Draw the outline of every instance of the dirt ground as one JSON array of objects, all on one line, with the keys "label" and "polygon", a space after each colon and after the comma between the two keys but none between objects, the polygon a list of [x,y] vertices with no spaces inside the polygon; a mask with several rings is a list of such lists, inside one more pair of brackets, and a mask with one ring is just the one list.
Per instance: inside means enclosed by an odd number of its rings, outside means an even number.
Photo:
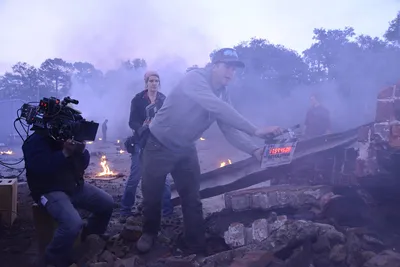
[{"label": "dirt ground", "polygon": [[[101,141],[97,141],[87,145],[87,147],[91,154],[91,162],[87,170],[85,175],[87,182],[94,184],[112,195],[115,201],[116,207],[108,231],[112,234],[119,232],[123,226],[118,222],[119,204],[124,187],[130,168],[130,155],[124,151],[122,152],[123,147],[121,141],[116,140],[105,143]],[[38,251],[33,223],[32,212],[32,201],[29,195],[29,191],[25,179],[25,173],[19,176],[18,195],[18,215],[16,220],[11,227],[0,226],[0,262],[2,267],[28,267],[33,266],[38,254]],[[225,143],[227,142],[218,138],[213,140],[206,139],[198,142],[198,148],[199,156],[202,172],[206,172],[219,167],[221,162],[229,160],[233,162],[241,159],[246,156]],[[203,201],[205,215],[223,209],[223,196],[217,196]],[[108,164],[113,172],[119,174],[119,177],[109,180],[100,178],[94,179],[98,173],[102,171],[100,163],[102,155],[106,155]],[[18,147],[12,149],[14,155],[2,155],[0,161],[11,163],[16,162],[22,158],[22,153]],[[17,175],[19,170],[2,167],[0,170],[3,176]],[[18,168],[23,168],[23,163],[12,166]],[[227,148],[217,150],[216,147],[222,147]],[[140,191],[138,197],[140,200]]]},{"label": "dirt ground", "polygon": [[[112,195],[115,201],[116,205],[109,227],[108,231],[111,235],[120,232],[124,226],[118,222],[119,206],[120,200],[129,171],[130,165],[130,156],[127,152],[120,153],[121,143],[116,141],[105,143],[99,141],[86,145],[91,153],[91,163],[86,173],[86,178],[87,182],[94,184]],[[37,258],[38,250],[32,216],[32,201],[23,175],[21,175],[18,190],[18,216],[12,227],[5,227],[0,225],[0,266],[5,267],[35,267],[34,263]],[[238,152],[221,140],[211,140],[198,141],[198,149],[202,172],[206,172],[219,167],[220,163],[229,159],[233,162],[241,159],[245,156]],[[396,207],[400,197],[395,200],[390,200],[393,206],[386,205],[387,201],[383,202],[382,207],[376,207],[382,212],[376,215],[380,222],[380,227],[379,231],[387,237],[386,242],[392,245],[392,249],[396,251],[400,250],[400,217]],[[224,201],[223,196],[217,196],[212,198],[203,200],[204,214],[208,215],[214,212],[222,210],[224,206]],[[117,178],[109,180],[95,177],[102,169],[100,163],[102,155],[106,155],[108,164],[113,172],[120,174]],[[15,162],[22,156],[20,151],[16,148],[12,156],[3,155],[0,159],[1,161]],[[3,169],[0,170],[4,176],[18,173],[18,171]],[[165,257],[166,252],[161,249],[156,252],[158,257]],[[268,186],[268,182],[252,187]],[[142,199],[141,198],[139,189],[138,200]],[[155,254],[146,256],[152,258]],[[226,149],[214,149],[223,147]],[[385,207],[388,210],[383,213]],[[179,207],[177,209],[179,213]]]}]

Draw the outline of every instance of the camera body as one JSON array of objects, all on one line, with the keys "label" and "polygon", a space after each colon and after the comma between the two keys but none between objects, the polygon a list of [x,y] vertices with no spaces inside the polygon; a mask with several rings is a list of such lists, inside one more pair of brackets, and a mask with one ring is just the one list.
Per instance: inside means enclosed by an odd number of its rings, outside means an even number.
[{"label": "camera body", "polygon": [[81,116],[81,112],[68,105],[69,104],[79,104],[79,101],[66,96],[62,101],[54,97],[40,99],[39,106],[32,105],[26,102],[21,108],[21,117],[26,121],[28,125],[31,125],[33,130],[46,130],[51,137],[56,140],[60,140],[64,141],[70,139],[80,142],[87,141],[93,141],[95,140],[99,124],[95,122],[86,120]]}]

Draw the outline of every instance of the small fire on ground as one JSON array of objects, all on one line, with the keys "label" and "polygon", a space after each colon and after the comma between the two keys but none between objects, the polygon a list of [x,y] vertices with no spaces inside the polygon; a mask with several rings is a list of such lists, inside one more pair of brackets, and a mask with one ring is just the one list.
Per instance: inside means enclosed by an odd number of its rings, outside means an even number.
[{"label": "small fire on ground", "polygon": [[110,168],[107,162],[107,159],[105,155],[104,154],[101,158],[100,164],[103,170],[103,171],[97,174],[96,177],[112,177],[117,175],[117,174],[110,170]]},{"label": "small fire on ground", "polygon": [[13,151],[9,150],[5,151],[0,151],[0,155],[12,155],[13,153]]},{"label": "small fire on ground", "polygon": [[228,165],[232,164],[232,161],[229,159],[226,161],[221,162],[219,168],[220,166],[220,168],[225,166]]}]

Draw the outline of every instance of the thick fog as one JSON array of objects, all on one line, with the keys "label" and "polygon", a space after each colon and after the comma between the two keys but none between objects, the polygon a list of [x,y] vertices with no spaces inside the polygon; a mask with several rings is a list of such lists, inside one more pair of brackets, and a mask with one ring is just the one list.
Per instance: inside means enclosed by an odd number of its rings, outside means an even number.
[{"label": "thick fog", "polygon": [[[394,0],[379,5],[380,12],[376,11],[376,1],[356,1],[349,3],[343,1],[325,4],[312,0],[299,3],[295,1],[271,2],[255,0],[244,6],[242,2],[230,1],[141,1],[71,1],[67,2],[53,1],[10,1],[0,2],[0,25],[9,25],[9,30],[2,30],[0,36],[4,48],[0,55],[0,66],[5,65],[9,62],[26,61],[37,66],[47,58],[58,57],[69,62],[88,62],[103,72],[104,78],[83,83],[74,78],[68,95],[81,101],[77,108],[83,112],[85,117],[102,123],[105,119],[109,119],[109,135],[113,138],[123,138],[129,134],[128,120],[130,102],[134,95],[144,89],[143,75],[145,70],[140,68],[131,70],[121,68],[121,62],[138,58],[146,59],[148,69],[157,70],[161,76],[161,91],[167,94],[182,76],[186,68],[194,64],[204,66],[209,60],[209,53],[220,47],[233,46],[254,36],[267,39],[274,44],[281,44],[296,50],[299,55],[311,45],[314,28],[342,28],[353,25],[357,33],[365,33],[374,36],[382,36],[390,19],[396,16],[398,2]],[[394,81],[394,73],[389,74],[387,79],[372,80],[363,73],[357,76],[354,71],[346,80],[349,87],[359,87],[365,82],[364,94],[359,90],[346,98],[338,93],[340,85],[332,81],[315,85],[294,85],[289,95],[282,95],[274,85],[266,86],[264,92],[256,94],[252,91],[253,84],[247,79],[247,84],[239,90],[232,89],[236,100],[234,104],[240,112],[259,126],[271,125],[288,126],[297,123],[303,123],[309,104],[309,96],[316,91],[321,95],[323,104],[330,110],[335,130],[339,131],[354,127],[373,119],[377,90]],[[349,53],[342,54],[343,60],[356,61]],[[364,11],[363,16],[359,15],[360,5]],[[378,57],[377,61],[387,61]]]}]

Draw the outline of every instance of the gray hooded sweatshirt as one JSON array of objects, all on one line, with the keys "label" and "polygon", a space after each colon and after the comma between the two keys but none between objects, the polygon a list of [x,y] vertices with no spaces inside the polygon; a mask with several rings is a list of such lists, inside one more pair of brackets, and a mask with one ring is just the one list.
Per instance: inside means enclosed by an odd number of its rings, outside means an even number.
[{"label": "gray hooded sweatshirt", "polygon": [[206,130],[216,121],[225,137],[233,146],[246,153],[251,154],[258,148],[250,138],[249,136],[254,136],[256,127],[235,110],[230,104],[225,86],[219,90],[213,89],[211,85],[211,69],[200,68],[188,72],[180,82],[170,93],[167,97],[162,107],[157,113],[149,127],[151,133],[166,147],[174,151],[181,151],[193,146]]}]

